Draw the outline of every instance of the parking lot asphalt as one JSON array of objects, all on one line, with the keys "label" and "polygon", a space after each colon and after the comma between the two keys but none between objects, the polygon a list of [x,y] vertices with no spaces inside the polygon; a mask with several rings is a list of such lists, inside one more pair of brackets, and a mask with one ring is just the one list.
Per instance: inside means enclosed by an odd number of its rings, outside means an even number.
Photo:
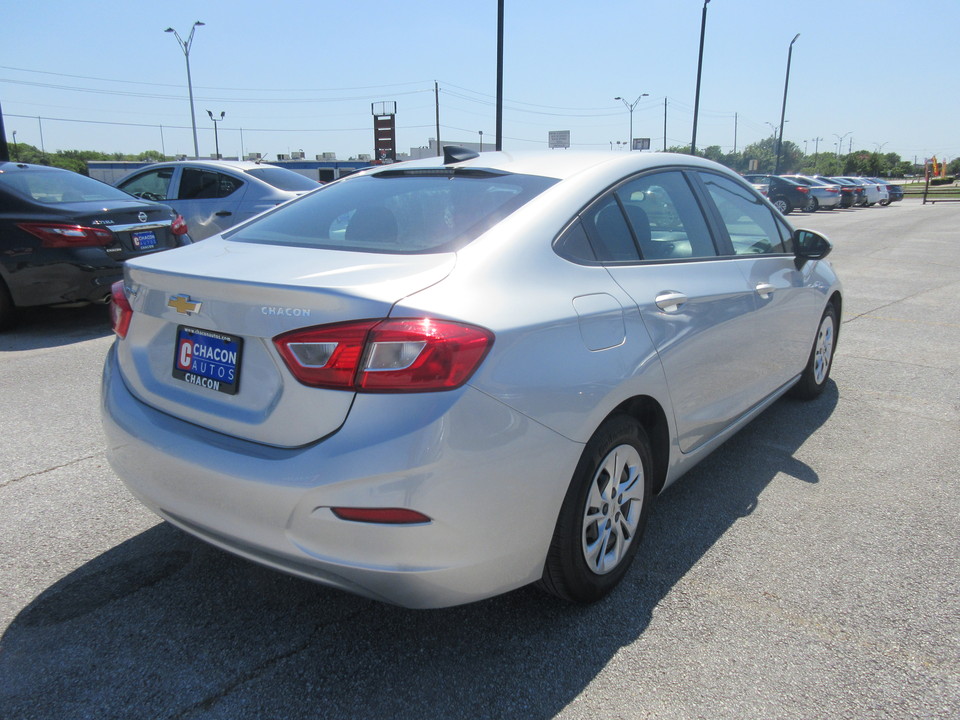
[{"label": "parking lot asphalt", "polygon": [[790,215],[791,223],[824,232],[835,242],[831,258],[846,285],[843,318],[831,385],[817,402],[781,400],[657,500],[638,560],[620,589],[590,608],[564,605],[530,588],[480,603],[438,611],[405,611],[290,578],[225,554],[162,523],[130,497],[104,460],[98,405],[101,362],[111,341],[104,308],[32,311],[16,331],[0,335],[0,434],[0,719],[79,718],[804,718],[957,718],[960,714],[960,373],[960,205],[905,201],[891,206]]}]

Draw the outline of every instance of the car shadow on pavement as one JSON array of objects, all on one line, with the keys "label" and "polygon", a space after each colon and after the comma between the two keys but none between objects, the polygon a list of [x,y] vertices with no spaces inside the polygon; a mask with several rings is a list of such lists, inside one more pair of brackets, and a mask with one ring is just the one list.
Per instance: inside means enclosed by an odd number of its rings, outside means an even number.
[{"label": "car shadow on pavement", "polygon": [[65,346],[108,335],[112,332],[108,307],[103,305],[92,304],[79,307],[61,308],[42,307],[18,309],[15,326],[0,332],[0,352],[19,351]]},{"label": "car shadow on pavement", "polygon": [[[620,587],[606,599],[587,608],[564,604],[530,587],[475,604],[434,611],[410,611],[352,596],[271,571],[222,552],[162,523],[101,555],[50,587],[19,613],[0,640],[0,716],[30,718],[95,717],[226,718],[551,718],[576,699],[600,674],[622,647],[635,643],[649,625],[656,607],[736,522],[756,509],[763,491],[773,481],[817,484],[817,472],[794,458],[795,452],[831,416],[839,396],[833,382],[815,403],[781,400],[657,499],[636,564]],[[657,668],[634,668],[637,673],[655,672]]]}]

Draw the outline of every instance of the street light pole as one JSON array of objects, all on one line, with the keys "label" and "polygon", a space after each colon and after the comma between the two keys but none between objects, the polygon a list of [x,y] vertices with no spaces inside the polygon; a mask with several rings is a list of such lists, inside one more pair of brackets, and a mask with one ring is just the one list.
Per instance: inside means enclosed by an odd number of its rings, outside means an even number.
[{"label": "street light pole", "polygon": [[777,143],[777,147],[776,160],[774,174],[779,174],[780,170],[780,164],[783,132],[785,121],[785,112],[792,54],[792,49],[793,45],[800,36],[799,32],[790,43],[788,51],[788,56],[783,97],[779,136]]},{"label": "street light pole", "polygon": [[207,110],[208,115],[214,124],[215,134],[215,154],[217,160],[221,159],[219,151],[218,134],[218,127],[217,123],[223,120],[225,116],[225,111],[222,111],[219,118],[214,117],[214,115],[211,110]]},{"label": "street light pole", "polygon": [[194,35],[196,28],[205,24],[200,21],[196,21],[193,25],[186,41],[182,39],[174,28],[168,27],[164,32],[173,33],[185,56],[188,84],[188,88],[194,147],[194,157],[199,158],[198,142],[197,137],[197,127],[196,123],[189,57]]},{"label": "street light pole", "polygon": [[627,102],[624,98],[619,96],[613,99],[620,100],[629,111],[629,136],[628,140],[629,146],[629,150],[633,151],[633,111],[641,99],[649,95],[648,93],[643,93],[631,104]]},{"label": "street light pole", "polygon": [[710,0],[704,0],[702,15],[697,76],[695,98],[691,147],[691,155],[696,155],[696,143],[701,81],[706,21],[707,15],[707,6]]}]

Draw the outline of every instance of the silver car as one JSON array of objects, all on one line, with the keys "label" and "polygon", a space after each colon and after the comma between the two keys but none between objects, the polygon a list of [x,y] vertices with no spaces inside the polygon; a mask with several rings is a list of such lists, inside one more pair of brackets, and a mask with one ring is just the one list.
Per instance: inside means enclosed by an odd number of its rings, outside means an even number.
[{"label": "silver car", "polygon": [[840,284],[828,260],[829,242],[815,231],[795,230],[748,184],[724,167],[699,158],[661,153],[476,153],[448,148],[445,157],[386,166],[343,179],[202,243],[126,263],[125,279],[114,287],[113,319],[117,338],[105,362],[101,403],[111,465],[136,497],[173,525],[252,561],[347,591],[408,607],[439,607],[471,602],[532,583],[563,599],[584,603],[602,598],[624,577],[636,555],[653,498],[786,392],[814,399],[827,385],[843,307]]},{"label": "silver car", "polygon": [[889,204],[889,195],[886,184],[878,183],[867,178],[848,176],[841,176],[839,179],[848,181],[863,187],[865,194],[865,204],[869,207],[878,203],[884,206]]},{"label": "silver car", "polygon": [[242,222],[268,209],[320,187],[318,182],[286,168],[250,161],[216,161],[190,160],[155,164],[136,170],[117,181],[116,186],[134,196],[149,200],[165,202],[175,208],[185,219],[191,238],[195,241],[202,240]]},{"label": "silver car", "polygon": [[831,210],[840,206],[841,200],[840,189],[838,185],[802,175],[784,175],[783,177],[810,188],[810,203],[802,209],[806,211],[815,211],[819,209]]}]

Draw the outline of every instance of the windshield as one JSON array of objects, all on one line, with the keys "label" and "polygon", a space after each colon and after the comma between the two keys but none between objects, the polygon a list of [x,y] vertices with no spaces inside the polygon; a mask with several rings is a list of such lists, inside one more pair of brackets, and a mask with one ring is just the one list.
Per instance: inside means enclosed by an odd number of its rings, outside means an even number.
[{"label": "windshield", "polygon": [[18,169],[12,172],[0,172],[0,183],[24,197],[46,204],[59,204],[75,202],[95,202],[125,200],[134,200],[129,194],[97,180],[66,170],[60,171],[45,169]]},{"label": "windshield", "polygon": [[246,170],[247,173],[279,189],[289,191],[308,191],[316,189],[320,186],[318,182],[291,170],[284,168],[269,166],[262,166],[257,168]]},{"label": "windshield", "polygon": [[386,172],[343,180],[285,205],[227,236],[234,241],[323,248],[349,251],[409,254],[452,251],[461,248],[557,181],[553,179],[535,176],[481,172],[462,173],[443,170]]}]

